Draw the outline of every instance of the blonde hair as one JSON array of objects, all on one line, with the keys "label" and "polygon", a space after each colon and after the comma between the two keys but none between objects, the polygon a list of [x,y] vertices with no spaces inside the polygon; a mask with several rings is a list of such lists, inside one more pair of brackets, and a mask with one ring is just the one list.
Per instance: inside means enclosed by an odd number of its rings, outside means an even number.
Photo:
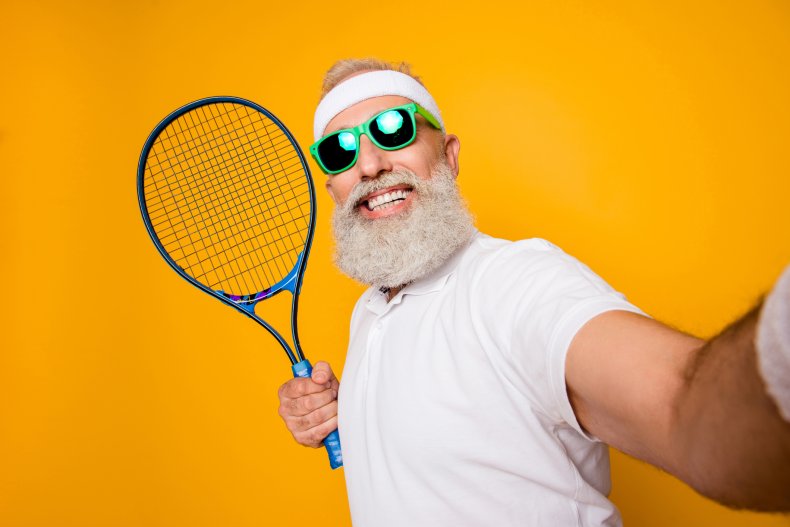
[{"label": "blonde hair", "polygon": [[358,73],[370,71],[385,71],[387,70],[400,72],[408,75],[424,86],[420,78],[411,73],[411,67],[407,62],[393,63],[370,57],[369,58],[351,59],[343,59],[336,62],[326,73],[323,81],[321,93],[321,100],[330,91],[344,80],[353,75]]}]

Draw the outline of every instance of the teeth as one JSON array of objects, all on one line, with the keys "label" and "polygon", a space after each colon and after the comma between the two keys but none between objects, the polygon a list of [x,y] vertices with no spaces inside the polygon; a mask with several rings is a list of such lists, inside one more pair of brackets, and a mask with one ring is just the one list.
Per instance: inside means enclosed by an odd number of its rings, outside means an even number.
[{"label": "teeth", "polygon": [[397,191],[388,192],[371,199],[368,202],[368,210],[375,210],[387,208],[393,205],[398,201],[404,200],[411,190],[395,190]]}]

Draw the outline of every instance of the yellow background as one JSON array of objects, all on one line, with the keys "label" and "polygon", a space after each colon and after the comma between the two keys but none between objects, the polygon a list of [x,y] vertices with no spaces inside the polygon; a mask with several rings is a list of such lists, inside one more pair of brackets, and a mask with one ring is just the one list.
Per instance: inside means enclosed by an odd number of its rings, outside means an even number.
[{"label": "yellow background", "polygon": [[[276,415],[276,388],[290,376],[286,357],[258,326],[178,279],[157,254],[140,220],[135,187],[137,157],[148,133],[170,110],[202,96],[226,94],[248,97],[271,110],[289,126],[305,149],[311,141],[311,118],[323,72],[336,58],[371,55],[412,62],[440,103],[448,128],[461,137],[461,185],[483,231],[503,238],[546,237],[578,257],[656,318],[706,337],[751,306],[790,259],[790,4],[782,0],[685,1],[397,2],[169,2],[3,1],[0,10],[0,273],[4,277],[0,345],[0,525],[8,526],[211,526],[349,524],[342,471],[330,472],[324,454],[295,446]],[[697,496],[680,482],[617,453],[613,458],[614,499],[630,526],[787,526],[788,518],[730,511]],[[349,312],[360,289],[331,266],[330,201],[319,195],[319,228],[301,302],[302,340],[309,356],[342,367]]]}]

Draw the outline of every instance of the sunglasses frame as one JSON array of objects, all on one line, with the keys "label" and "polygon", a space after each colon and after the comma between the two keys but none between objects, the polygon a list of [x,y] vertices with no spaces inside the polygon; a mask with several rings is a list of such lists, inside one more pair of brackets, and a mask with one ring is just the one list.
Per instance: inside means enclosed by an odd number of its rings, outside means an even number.
[{"label": "sunglasses frame", "polygon": [[[413,143],[417,135],[417,125],[415,115],[416,113],[424,117],[428,123],[437,129],[442,129],[437,120],[426,110],[416,103],[410,103],[386,109],[376,114],[366,121],[352,128],[338,130],[323,137],[310,146],[310,153],[324,173],[328,175],[336,175],[349,169],[355,165],[359,157],[360,136],[364,134],[369,138],[372,143],[382,150],[391,151],[398,150],[406,147]],[[382,115],[393,110],[403,110],[407,112],[411,119],[414,132],[411,138],[405,143],[401,145],[393,147],[386,147],[378,143],[370,132],[370,124]],[[355,142],[355,154],[353,160],[345,167],[339,170],[328,170],[318,154],[318,148],[324,141],[346,131],[354,136]]]}]

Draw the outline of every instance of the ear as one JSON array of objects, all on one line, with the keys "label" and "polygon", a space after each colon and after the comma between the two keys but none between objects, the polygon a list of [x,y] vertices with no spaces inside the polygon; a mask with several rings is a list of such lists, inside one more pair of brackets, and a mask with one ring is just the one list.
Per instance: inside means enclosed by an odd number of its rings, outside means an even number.
[{"label": "ear", "polygon": [[336,205],[339,205],[339,203],[332,188],[331,183],[331,177],[325,182],[325,187],[330,196]]},{"label": "ear", "polygon": [[446,134],[444,141],[444,153],[448,164],[452,170],[454,177],[457,178],[459,171],[459,162],[460,140],[455,134]]}]

